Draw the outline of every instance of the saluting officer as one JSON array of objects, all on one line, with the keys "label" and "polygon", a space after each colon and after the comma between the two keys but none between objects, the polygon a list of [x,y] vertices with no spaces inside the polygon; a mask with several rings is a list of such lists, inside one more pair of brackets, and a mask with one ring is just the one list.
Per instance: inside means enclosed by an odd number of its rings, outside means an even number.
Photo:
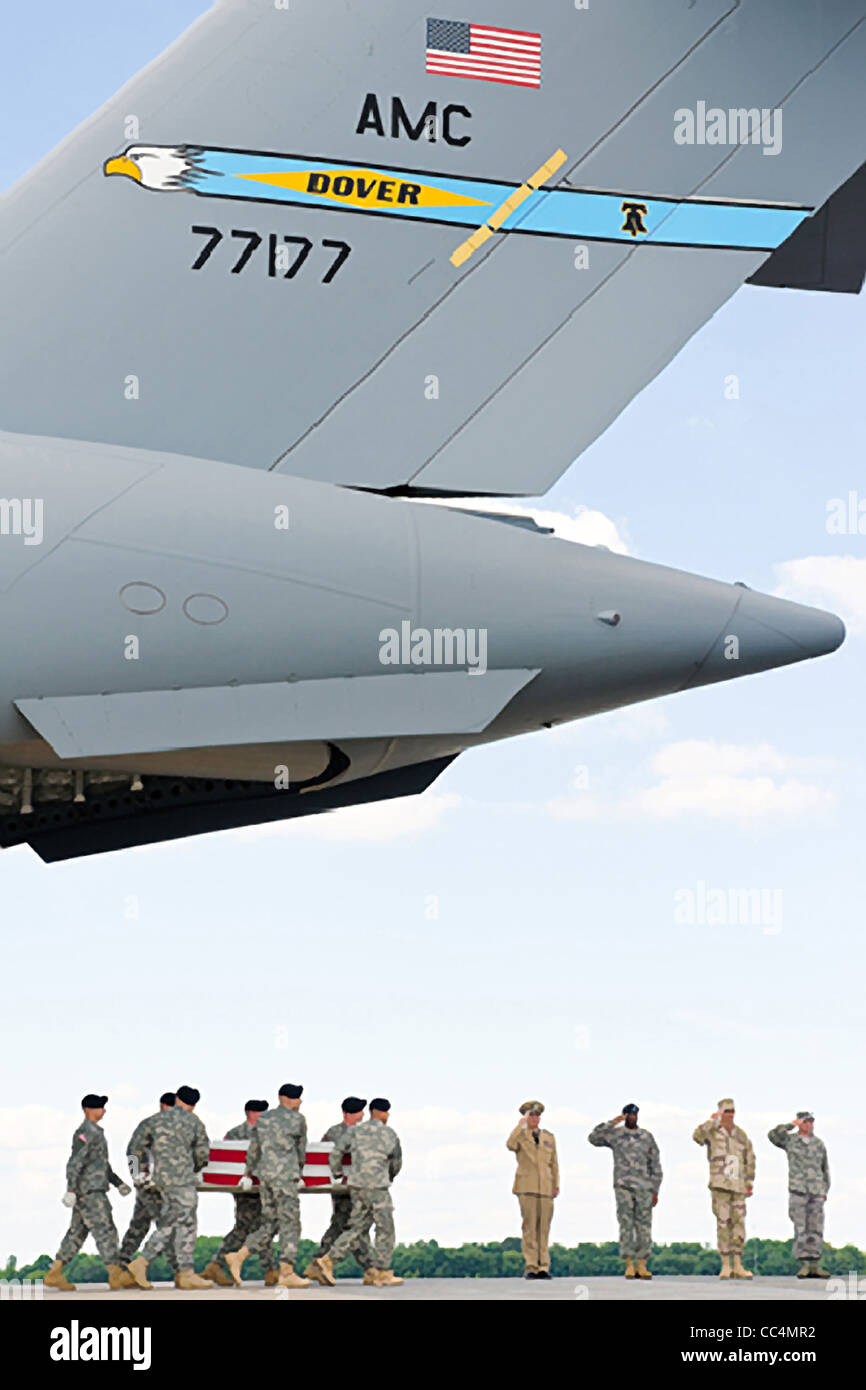
[{"label": "saluting officer", "polygon": [[517,1169],[512,1191],[518,1196],[522,1220],[522,1247],[526,1279],[550,1279],[549,1232],[553,1214],[554,1200],[559,1194],[559,1172],[555,1140],[553,1134],[540,1127],[540,1117],[545,1107],[540,1101],[530,1100],[519,1107],[521,1119],[506,1141],[506,1147],[517,1155]]}]

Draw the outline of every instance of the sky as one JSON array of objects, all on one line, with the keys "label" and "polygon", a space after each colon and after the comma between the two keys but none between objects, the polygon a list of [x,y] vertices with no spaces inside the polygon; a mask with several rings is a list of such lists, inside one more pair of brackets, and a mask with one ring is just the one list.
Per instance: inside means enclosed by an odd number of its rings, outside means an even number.
[{"label": "sky", "polygon": [[[337,1120],[341,1096],[387,1094],[406,1157],[395,1191],[398,1239],[497,1240],[520,1231],[507,1139],[522,1101],[539,1097],[559,1148],[563,1182],[551,1237],[567,1245],[616,1237],[609,1155],[586,1144],[588,1129],[634,1100],[660,1145],[665,1177],[653,1227],[656,1240],[714,1240],[705,1159],[690,1133],[729,1094],[758,1154],[749,1233],[788,1238],[785,1157],[767,1143],[767,1129],[808,1106],[828,1147],[833,1184],[827,1207],[827,1240],[866,1246],[865,1122],[858,1092],[863,1050],[864,679],[866,675],[866,536],[827,531],[833,499],[866,498],[862,442],[866,299],[743,287],[536,506],[564,536],[833,609],[847,621],[849,638],[835,655],[468,752],[421,798],[46,867],[26,847],[1,854],[3,974],[0,985],[0,1259],[53,1253],[65,1228],[64,1165],[82,1093],[109,1093],[105,1127],[116,1169],[132,1128],[166,1089],[189,1083],[202,1091],[199,1113],[213,1136],[238,1122],[247,1096],[273,1098],[283,1081],[301,1082],[311,1135]],[[9,186],[206,8],[190,0],[94,1],[72,7],[52,1],[14,10],[0,57],[0,186]],[[199,1231],[213,1235],[232,1225],[228,1197],[209,1194],[200,1200]],[[327,1221],[326,1202],[314,1195],[303,1199],[303,1233],[317,1238]],[[757,894],[758,920],[743,925],[734,913],[738,889]],[[132,1204],[112,1197],[121,1227]]]}]

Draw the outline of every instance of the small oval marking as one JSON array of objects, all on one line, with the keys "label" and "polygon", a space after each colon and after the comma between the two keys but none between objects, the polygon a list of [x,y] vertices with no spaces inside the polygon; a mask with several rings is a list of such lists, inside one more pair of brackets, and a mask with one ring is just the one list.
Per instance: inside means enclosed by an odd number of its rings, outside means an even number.
[{"label": "small oval marking", "polygon": [[224,621],[229,612],[227,604],[220,597],[210,594],[199,593],[188,596],[184,601],[183,608],[185,616],[190,620],[200,625],[216,625]]},{"label": "small oval marking", "polygon": [[119,592],[119,598],[128,611],[141,615],[150,615],[162,611],[166,605],[166,597],[162,590],[152,584],[142,581],[132,581],[123,586]]}]

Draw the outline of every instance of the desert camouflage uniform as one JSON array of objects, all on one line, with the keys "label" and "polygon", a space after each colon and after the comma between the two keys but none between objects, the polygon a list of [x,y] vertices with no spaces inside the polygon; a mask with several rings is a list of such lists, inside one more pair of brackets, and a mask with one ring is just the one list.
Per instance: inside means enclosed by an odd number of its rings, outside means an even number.
[{"label": "desert camouflage uniform", "polygon": [[[331,1195],[332,1211],[331,1220],[313,1256],[313,1260],[330,1252],[337,1239],[341,1236],[348,1226],[351,1210],[351,1193],[347,1188],[343,1193]],[[368,1237],[365,1233],[359,1239],[352,1251],[359,1265],[365,1270],[375,1266],[373,1249]],[[356,1127],[348,1125],[342,1121],[327,1129],[322,1141],[339,1145],[350,1131]]]},{"label": "desert camouflage uniform", "polygon": [[768,1135],[771,1142],[787,1152],[789,1180],[789,1215],[795,1227],[794,1254],[798,1260],[819,1261],[823,1250],[823,1241],[825,1198],[830,1186],[829,1166],[824,1142],[814,1135],[804,1137],[784,1123],[773,1128]]},{"label": "desert camouflage uniform", "polygon": [[652,1197],[658,1193],[663,1176],[658,1148],[651,1133],[639,1127],[628,1129],[625,1125],[602,1122],[594,1128],[588,1137],[591,1144],[601,1147],[608,1147],[613,1151],[614,1163],[613,1181],[620,1235],[620,1256],[625,1259],[647,1259],[651,1252]]},{"label": "desert camouflage uniform", "polygon": [[[222,1241],[213,1258],[216,1262],[221,1263],[225,1254],[235,1252],[245,1245],[250,1235],[261,1227],[263,1219],[260,1192],[256,1191],[234,1193],[235,1222],[233,1227]],[[244,1121],[227,1132],[224,1139],[250,1141],[256,1127]],[[259,1255],[263,1269],[267,1271],[276,1267],[272,1242]],[[259,1177],[258,1171],[254,1169],[249,1174],[254,1177]]]},{"label": "desert camouflage uniform", "polygon": [[744,1131],[735,1124],[729,1134],[719,1120],[709,1119],[694,1131],[693,1138],[696,1143],[707,1147],[710,1170],[709,1186],[712,1196],[712,1209],[717,1222],[718,1253],[725,1255],[742,1255],[745,1243],[746,1187],[753,1185],[755,1174],[755,1157],[752,1145]]},{"label": "desert camouflage uniform", "polygon": [[177,1270],[193,1269],[197,1206],[196,1174],[208,1164],[209,1140],[204,1125],[195,1114],[177,1106],[155,1115],[147,1124],[138,1128],[136,1146],[131,1155],[144,1168],[149,1151],[152,1158],[155,1183],[161,1197],[157,1228],[140,1252],[148,1262],[167,1248],[173,1248]]},{"label": "desert camouflage uniform", "polygon": [[[151,1177],[147,1186],[136,1187],[135,1203],[132,1217],[120,1247],[120,1262],[128,1265],[139,1249],[152,1224],[158,1224],[161,1204],[161,1196]],[[134,1132],[127,1147],[127,1157],[133,1178],[143,1174],[136,1153],[140,1145],[140,1135],[158,1116],[152,1115],[141,1122]],[[173,1249],[169,1248],[165,1255],[172,1269],[176,1273],[176,1264]],[[148,1155],[146,1166],[147,1172],[152,1174],[152,1164]]]},{"label": "desert camouflage uniform", "polygon": [[348,1153],[352,1157],[347,1181],[351,1196],[351,1206],[348,1224],[328,1252],[335,1267],[347,1255],[357,1249],[359,1240],[368,1237],[371,1227],[376,1226],[376,1244],[372,1254],[373,1268],[390,1270],[395,1244],[393,1206],[389,1186],[402,1168],[402,1152],[399,1139],[394,1130],[380,1120],[369,1120],[348,1128],[347,1132],[336,1144],[328,1159],[334,1178],[342,1177],[342,1155]]},{"label": "desert camouflage uniform", "polygon": [[100,1256],[106,1265],[119,1263],[118,1238],[107,1194],[109,1185],[120,1186],[123,1180],[110,1167],[106,1136],[100,1126],[84,1117],[73,1134],[71,1154],[66,1167],[66,1189],[76,1194],[70,1225],[57,1253],[57,1259],[66,1264],[80,1251],[89,1232],[93,1235]]},{"label": "desert camouflage uniform", "polygon": [[298,1186],[306,1156],[307,1134],[306,1120],[298,1111],[279,1105],[262,1114],[253,1131],[247,1152],[246,1173],[251,1176],[256,1173],[260,1179],[261,1218],[259,1226],[249,1236],[246,1243],[250,1252],[258,1254],[264,1263],[272,1249],[275,1234],[279,1232],[279,1261],[295,1265],[300,1237],[300,1207]]}]

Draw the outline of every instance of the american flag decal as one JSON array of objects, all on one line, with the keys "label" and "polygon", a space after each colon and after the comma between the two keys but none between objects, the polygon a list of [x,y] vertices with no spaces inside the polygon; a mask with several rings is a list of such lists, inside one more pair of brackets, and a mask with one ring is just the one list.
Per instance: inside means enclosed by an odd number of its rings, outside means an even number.
[{"label": "american flag decal", "polygon": [[535,88],[541,88],[541,35],[532,33],[476,25],[465,22],[427,18],[426,71],[433,73]]}]

